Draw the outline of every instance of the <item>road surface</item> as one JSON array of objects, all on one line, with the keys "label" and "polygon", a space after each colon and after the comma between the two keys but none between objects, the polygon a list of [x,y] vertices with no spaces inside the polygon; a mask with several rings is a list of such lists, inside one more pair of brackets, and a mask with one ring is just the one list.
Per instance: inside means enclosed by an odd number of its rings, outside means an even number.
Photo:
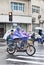
[{"label": "road surface", "polygon": [[36,49],[36,53],[32,56],[28,56],[25,52],[17,52],[13,54],[15,55],[9,55],[6,51],[6,46],[1,46],[0,49],[0,65],[44,65],[44,45],[39,44],[41,45],[35,44]]}]

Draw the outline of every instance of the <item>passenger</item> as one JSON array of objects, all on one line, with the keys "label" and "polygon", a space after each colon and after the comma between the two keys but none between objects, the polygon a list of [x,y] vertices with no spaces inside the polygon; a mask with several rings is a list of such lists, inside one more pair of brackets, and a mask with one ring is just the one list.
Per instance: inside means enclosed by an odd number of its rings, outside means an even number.
[{"label": "passenger", "polygon": [[35,33],[33,33],[31,37],[32,41],[33,41],[33,45],[34,45],[35,37]]},{"label": "passenger", "polygon": [[[15,31],[11,30],[10,33],[7,38],[7,43],[8,45],[10,41],[11,42],[13,43],[14,42],[13,38],[14,32]],[[11,44],[11,43],[10,42],[10,44]]]}]

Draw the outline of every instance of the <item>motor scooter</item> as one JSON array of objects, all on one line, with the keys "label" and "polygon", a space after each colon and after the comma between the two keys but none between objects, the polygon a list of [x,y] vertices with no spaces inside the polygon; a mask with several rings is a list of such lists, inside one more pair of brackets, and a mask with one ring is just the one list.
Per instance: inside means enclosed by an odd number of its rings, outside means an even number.
[{"label": "motor scooter", "polygon": [[28,44],[28,40],[26,41],[21,38],[17,38],[12,41],[10,40],[6,42],[8,43],[7,46],[8,44],[7,48],[7,52],[10,54],[14,54],[16,52],[25,52],[30,56],[34,55],[36,51],[35,47],[32,45],[31,46],[29,42]]}]

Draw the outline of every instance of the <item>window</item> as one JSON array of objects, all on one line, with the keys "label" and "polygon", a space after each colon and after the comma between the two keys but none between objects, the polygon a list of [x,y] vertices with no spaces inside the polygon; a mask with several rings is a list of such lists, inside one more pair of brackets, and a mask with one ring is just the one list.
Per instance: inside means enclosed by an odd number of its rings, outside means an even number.
[{"label": "window", "polygon": [[40,13],[40,7],[36,6],[33,5],[32,8],[32,13]]},{"label": "window", "polygon": [[11,8],[13,12],[15,10],[22,11],[24,12],[24,3],[21,3],[11,2]]}]

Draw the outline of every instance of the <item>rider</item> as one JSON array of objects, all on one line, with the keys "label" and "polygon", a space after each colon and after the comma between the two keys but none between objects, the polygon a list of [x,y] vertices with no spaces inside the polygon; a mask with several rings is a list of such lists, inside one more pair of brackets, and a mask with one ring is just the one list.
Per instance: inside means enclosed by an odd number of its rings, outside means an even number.
[{"label": "rider", "polygon": [[10,33],[7,38],[7,43],[8,45],[10,41],[11,42],[13,43],[14,42],[13,38],[14,32],[15,31],[11,30]]},{"label": "rider", "polygon": [[34,45],[35,37],[35,33],[33,33],[31,37],[32,41],[33,41],[33,45]]}]

